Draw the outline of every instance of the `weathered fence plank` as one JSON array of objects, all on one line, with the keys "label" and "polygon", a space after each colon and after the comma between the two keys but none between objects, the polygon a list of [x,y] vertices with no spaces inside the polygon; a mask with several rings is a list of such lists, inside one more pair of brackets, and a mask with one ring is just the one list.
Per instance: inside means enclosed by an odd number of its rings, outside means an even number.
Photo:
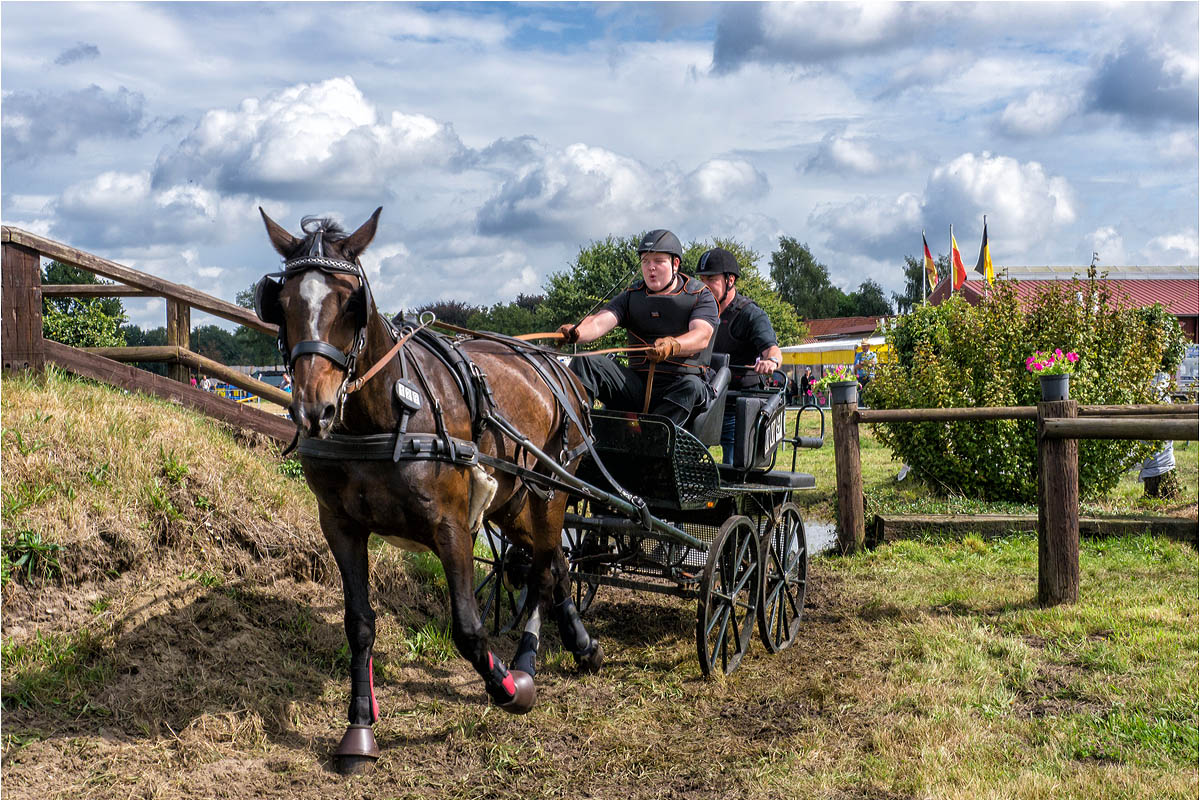
[{"label": "weathered fence plank", "polygon": [[1127,418],[1123,419],[1063,419],[1042,421],[1040,431],[1042,436],[1053,439],[1086,439],[1090,438],[1152,440],[1196,440],[1200,435],[1200,420],[1184,420],[1162,417],[1154,419]]},{"label": "weathered fence plank", "polygon": [[865,537],[865,516],[862,483],[859,433],[857,421],[857,398],[847,403],[834,403],[832,407],[838,505],[838,534],[839,547],[842,553],[853,553],[863,548]]},{"label": "weathered fence plank", "polygon": [[[190,348],[190,307],[186,304],[169,297],[166,304],[166,333],[168,346],[174,346],[186,350]],[[169,363],[167,369],[168,378],[183,383],[189,383],[190,371],[187,365],[176,363]]]},{"label": "weathered fence plank", "polygon": [[1075,418],[1078,412],[1078,403],[1073,400],[1042,402],[1038,404],[1038,443],[1039,565],[1038,602],[1044,606],[1078,602],[1079,576],[1079,519],[1078,440],[1052,438],[1045,434],[1046,418]]},{"label": "weathered fence plank", "polygon": [[[1036,532],[1040,518],[1036,515],[960,514],[956,515],[876,515],[868,529],[869,545],[876,545],[917,536],[928,531],[954,535],[977,534],[985,538],[1000,537],[1019,532]],[[1146,533],[1200,546],[1200,530],[1196,520],[1157,516],[1153,517],[1080,517],[1079,532],[1081,537],[1130,536]]]},{"label": "weathered fence plank", "polygon": [[281,442],[290,442],[297,428],[291,421],[245,404],[241,404],[184,384],[78,349],[46,339],[44,345],[47,359],[78,375],[102,381],[133,391],[140,391],[169,399],[234,425],[259,432]]},{"label": "weathered fence plank", "polygon": [[213,297],[190,287],[165,280],[17,228],[3,226],[3,234],[6,241],[16,243],[47,256],[130,286],[148,290],[154,294],[179,300],[192,307],[272,335],[277,334],[277,327],[262,322],[253,311]]},{"label": "weathered fence plank", "polygon": [[45,361],[42,343],[42,308],[40,255],[34,250],[6,241],[2,246],[2,263],[0,267],[0,312],[2,319],[0,338],[3,348],[3,369],[41,369]]},{"label": "weathered fence plank", "polygon": [[1029,407],[977,407],[955,408],[905,409],[866,409],[857,411],[857,420],[861,423],[883,423],[945,421],[965,421],[995,419],[1037,419],[1037,407]]}]

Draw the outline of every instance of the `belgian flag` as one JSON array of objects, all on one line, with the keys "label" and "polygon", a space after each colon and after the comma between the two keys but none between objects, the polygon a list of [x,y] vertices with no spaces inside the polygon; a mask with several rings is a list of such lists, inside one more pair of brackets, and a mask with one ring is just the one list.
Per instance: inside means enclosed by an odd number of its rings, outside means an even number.
[{"label": "belgian flag", "polygon": [[994,271],[988,243],[986,215],[985,217],[982,240],[977,263],[974,270],[985,277],[990,288],[994,283]]}]

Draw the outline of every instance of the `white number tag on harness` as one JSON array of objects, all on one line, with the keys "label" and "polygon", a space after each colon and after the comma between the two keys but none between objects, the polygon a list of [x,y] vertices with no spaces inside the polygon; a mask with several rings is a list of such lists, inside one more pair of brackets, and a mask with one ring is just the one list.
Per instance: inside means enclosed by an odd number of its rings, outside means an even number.
[{"label": "white number tag on harness", "polygon": [[398,399],[404,407],[413,412],[418,411],[422,405],[421,396],[415,385],[405,379],[397,379],[395,387],[395,391]]}]

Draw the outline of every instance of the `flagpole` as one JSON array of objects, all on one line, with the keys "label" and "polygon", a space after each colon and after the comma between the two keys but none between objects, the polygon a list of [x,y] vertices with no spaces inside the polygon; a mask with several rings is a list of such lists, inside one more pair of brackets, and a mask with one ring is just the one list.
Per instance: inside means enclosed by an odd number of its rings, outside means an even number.
[{"label": "flagpole", "polygon": [[957,277],[956,268],[953,257],[954,251],[954,246],[953,225],[950,223],[950,241],[949,245],[950,259],[950,271],[951,285],[950,294],[952,295],[955,289],[955,282]]},{"label": "flagpole", "polygon": [[925,229],[922,230],[923,242],[923,248],[921,256],[922,262],[921,270],[922,278],[922,289],[923,305],[927,305],[926,276],[926,270],[924,249],[925,243]]},{"label": "flagpole", "polygon": [[[987,298],[991,288],[991,284],[987,279],[987,275],[985,271],[984,279],[985,277],[984,286],[984,294]],[[985,213],[983,216],[984,226],[985,234],[987,229],[987,217]]]}]

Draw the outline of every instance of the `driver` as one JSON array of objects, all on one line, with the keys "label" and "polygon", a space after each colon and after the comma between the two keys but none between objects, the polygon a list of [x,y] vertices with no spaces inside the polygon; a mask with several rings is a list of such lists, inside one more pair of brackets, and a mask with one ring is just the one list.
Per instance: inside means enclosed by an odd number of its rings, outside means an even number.
[{"label": "driver", "polygon": [[599,311],[583,319],[577,326],[563,325],[558,329],[568,343],[589,343],[620,325],[626,329],[629,346],[652,345],[654,350],[629,354],[628,368],[609,358],[574,358],[570,365],[593,400],[598,399],[610,409],[641,412],[644,404],[647,377],[653,362],[655,370],[650,399],[650,411],[683,426],[696,408],[705,406],[712,398],[706,379],[714,332],[719,320],[715,299],[702,283],[679,272],[683,250],[679,239],[665,228],[648,232],[637,247],[643,276]]},{"label": "driver", "polygon": [[[765,311],[752,300],[736,291],[740,269],[734,254],[724,248],[713,248],[701,255],[696,274],[714,295],[720,312],[720,321],[713,347],[714,351],[728,353],[731,373],[730,390],[763,389],[766,377],[781,367],[782,356],[773,327]],[[726,407],[721,439],[724,463],[731,464],[736,424],[735,406],[731,402]]]}]

